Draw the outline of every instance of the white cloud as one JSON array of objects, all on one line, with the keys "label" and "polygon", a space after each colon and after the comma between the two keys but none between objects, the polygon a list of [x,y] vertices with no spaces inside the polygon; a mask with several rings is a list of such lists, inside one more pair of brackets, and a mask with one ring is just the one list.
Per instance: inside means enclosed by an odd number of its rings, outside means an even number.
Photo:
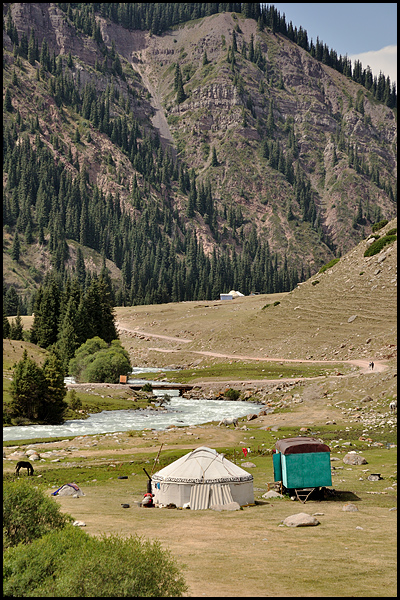
[{"label": "white cloud", "polygon": [[358,54],[354,54],[347,57],[351,60],[353,67],[355,59],[361,61],[364,70],[369,64],[373,75],[378,77],[381,70],[385,77],[389,76],[391,83],[396,82],[397,86],[397,45],[389,45],[377,51],[370,51]]}]

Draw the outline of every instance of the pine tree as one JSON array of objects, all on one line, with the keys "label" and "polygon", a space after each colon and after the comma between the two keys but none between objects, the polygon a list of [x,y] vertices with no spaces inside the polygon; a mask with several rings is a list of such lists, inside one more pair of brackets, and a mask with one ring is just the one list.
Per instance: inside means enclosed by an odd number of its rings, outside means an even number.
[{"label": "pine tree", "polygon": [[27,354],[27,350],[25,349],[21,360],[16,365],[11,383],[10,389],[12,400],[10,405],[12,416],[19,416],[29,420],[38,420],[45,391],[46,385],[42,370]]},{"label": "pine tree", "polygon": [[47,423],[57,424],[62,422],[64,413],[67,408],[67,404],[64,400],[67,390],[64,381],[64,370],[60,361],[57,357],[55,353],[51,353],[46,359],[43,365],[42,371],[45,383],[45,389],[39,413],[39,419]]},{"label": "pine tree", "polygon": [[77,279],[82,289],[84,289],[86,275],[86,271],[85,264],[82,251],[80,247],[78,247],[77,252],[76,267],[75,265],[76,275]]},{"label": "pine tree", "polygon": [[68,366],[69,362],[73,357],[76,350],[80,344],[78,333],[79,329],[76,301],[73,297],[70,297],[61,324],[57,342],[57,347],[61,363],[64,373],[68,373]]},{"label": "pine tree", "polygon": [[215,146],[214,145],[212,152],[211,166],[215,167],[219,166],[219,163],[217,157]]},{"label": "pine tree", "polygon": [[19,306],[19,298],[14,286],[10,286],[7,290],[4,297],[4,307],[8,316],[12,316],[17,314]]},{"label": "pine tree", "polygon": [[9,338],[10,334],[10,324],[6,314],[6,310],[3,304],[3,339]]},{"label": "pine tree", "polygon": [[43,289],[42,294],[38,295],[40,299],[40,306],[36,302],[35,309],[35,314],[33,326],[34,334],[36,338],[36,343],[43,348],[47,348],[57,342],[59,313],[60,309],[60,296],[59,287],[54,279],[48,286]]},{"label": "pine tree", "polygon": [[17,340],[23,340],[23,327],[19,309],[18,307],[16,318],[11,322],[9,334],[10,339]]},{"label": "pine tree", "polygon": [[12,112],[13,110],[13,108],[11,100],[11,93],[9,88],[7,87],[6,89],[3,107],[4,105],[4,110],[8,112]]},{"label": "pine tree", "polygon": [[20,243],[19,238],[17,230],[15,233],[13,242],[11,250],[11,255],[12,259],[18,262],[20,257]]},{"label": "pine tree", "polygon": [[183,85],[182,78],[180,78],[178,83],[177,96],[176,95],[178,105],[182,103],[186,99],[186,95],[184,91]]},{"label": "pine tree", "polygon": [[174,86],[176,93],[177,104],[181,104],[186,98],[186,95],[184,91],[183,85],[183,81],[179,63],[176,63],[175,69]]}]

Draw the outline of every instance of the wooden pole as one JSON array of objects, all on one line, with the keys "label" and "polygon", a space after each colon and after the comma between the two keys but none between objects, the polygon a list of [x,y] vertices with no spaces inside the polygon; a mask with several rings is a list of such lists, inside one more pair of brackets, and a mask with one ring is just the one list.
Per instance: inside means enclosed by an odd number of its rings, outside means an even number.
[{"label": "wooden pole", "polygon": [[159,457],[161,450],[163,446],[163,443],[162,443],[159,450],[156,458],[155,458],[151,472],[151,476],[152,475],[155,465]]}]

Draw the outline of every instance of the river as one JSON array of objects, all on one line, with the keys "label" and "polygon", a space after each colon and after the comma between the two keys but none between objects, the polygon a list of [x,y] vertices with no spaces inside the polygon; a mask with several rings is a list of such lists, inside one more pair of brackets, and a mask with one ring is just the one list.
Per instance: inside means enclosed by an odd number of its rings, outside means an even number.
[{"label": "river", "polygon": [[[60,425],[32,425],[3,427],[3,440],[8,441],[65,436],[76,436],[123,431],[147,429],[164,430],[170,425],[182,426],[197,425],[213,421],[219,421],[224,418],[242,417],[260,410],[260,405],[252,402],[205,399],[189,399],[178,396],[178,390],[168,390],[166,385],[166,390],[157,390],[157,395],[169,394],[170,400],[164,405],[166,410],[160,411],[149,408],[134,410],[126,410],[104,411],[90,415],[87,419],[80,419],[68,421]],[[145,372],[155,372],[156,369],[147,368]],[[127,381],[133,383],[141,380],[133,379]]]}]

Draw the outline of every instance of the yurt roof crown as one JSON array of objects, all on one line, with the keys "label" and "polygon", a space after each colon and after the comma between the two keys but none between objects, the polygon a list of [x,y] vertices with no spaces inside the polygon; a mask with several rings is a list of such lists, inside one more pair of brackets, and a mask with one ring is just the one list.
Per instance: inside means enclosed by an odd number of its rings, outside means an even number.
[{"label": "yurt roof crown", "polygon": [[163,482],[186,483],[203,483],[236,482],[253,481],[253,476],[224,457],[223,453],[219,454],[216,450],[207,447],[201,446],[160,470],[152,476],[152,480]]}]

